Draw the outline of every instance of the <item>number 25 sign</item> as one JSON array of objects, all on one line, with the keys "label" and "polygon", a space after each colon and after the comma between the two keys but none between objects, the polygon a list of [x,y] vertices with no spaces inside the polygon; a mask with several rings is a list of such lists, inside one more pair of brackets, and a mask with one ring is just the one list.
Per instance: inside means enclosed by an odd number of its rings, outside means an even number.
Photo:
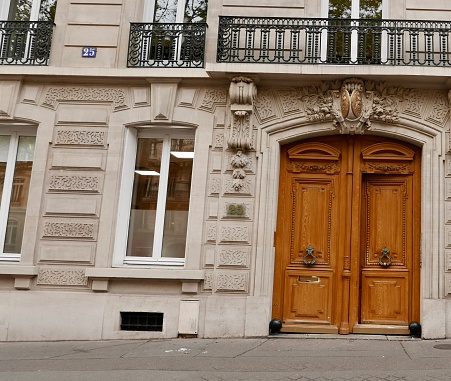
[{"label": "number 25 sign", "polygon": [[90,58],[94,58],[96,57],[97,49],[96,47],[83,47],[82,50],[82,57]]}]

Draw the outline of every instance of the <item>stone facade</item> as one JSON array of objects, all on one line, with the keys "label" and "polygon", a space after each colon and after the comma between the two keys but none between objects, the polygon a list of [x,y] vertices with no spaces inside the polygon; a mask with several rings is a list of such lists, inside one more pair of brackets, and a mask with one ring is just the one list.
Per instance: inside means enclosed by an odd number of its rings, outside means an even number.
[{"label": "stone facade", "polygon": [[[50,67],[4,66],[0,78],[0,134],[12,127],[32,129],[37,136],[21,255],[0,257],[0,291],[3,307],[0,311],[0,341],[45,340],[90,340],[177,337],[187,323],[180,311],[187,301],[194,301],[190,317],[195,319],[198,337],[246,337],[267,335],[271,314],[274,268],[274,232],[276,228],[280,145],[310,137],[337,134],[373,134],[403,140],[422,147],[421,228],[421,318],[424,338],[451,338],[451,154],[449,68],[349,67],[307,65],[301,70],[292,66],[221,64],[215,62],[217,16],[231,14],[321,17],[321,1],[263,1],[209,0],[208,31],[205,68],[190,69],[126,68],[128,22],[138,21],[143,1],[114,0],[101,2],[59,0]],[[185,261],[177,266],[126,264],[118,243],[124,217],[123,187],[128,129],[190,127],[197,131]],[[120,311],[162,312],[165,318],[162,332],[121,331]],[[422,11],[406,0],[391,10],[392,18],[419,18]],[[98,46],[98,58],[90,60],[80,58],[80,46]],[[102,15],[103,21],[91,15]]]}]

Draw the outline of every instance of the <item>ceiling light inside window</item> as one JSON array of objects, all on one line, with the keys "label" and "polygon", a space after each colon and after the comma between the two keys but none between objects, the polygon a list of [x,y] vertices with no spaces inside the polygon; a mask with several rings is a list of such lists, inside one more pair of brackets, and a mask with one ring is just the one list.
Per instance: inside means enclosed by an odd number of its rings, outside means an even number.
[{"label": "ceiling light inside window", "polygon": [[182,159],[193,159],[194,157],[194,152],[183,152],[171,151],[171,155],[172,155],[177,158]]},{"label": "ceiling light inside window", "polygon": [[157,172],[152,170],[135,170],[135,174],[136,173],[140,175],[147,176],[159,176],[161,175]]}]

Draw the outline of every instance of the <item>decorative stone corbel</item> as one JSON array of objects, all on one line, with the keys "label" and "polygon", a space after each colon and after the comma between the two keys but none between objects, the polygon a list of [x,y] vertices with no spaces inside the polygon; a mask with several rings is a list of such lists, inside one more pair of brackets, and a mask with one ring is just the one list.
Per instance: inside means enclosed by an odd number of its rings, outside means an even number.
[{"label": "decorative stone corbel", "polygon": [[246,154],[246,151],[252,148],[252,119],[253,101],[256,95],[257,90],[254,83],[251,79],[244,77],[235,77],[232,80],[229,90],[231,104],[230,108],[231,112],[231,119],[230,134],[227,141],[228,147],[236,151],[235,155],[231,157],[231,164],[233,168],[233,187],[235,191],[239,192],[243,185],[243,180],[246,175],[243,168],[248,164],[250,159]]}]

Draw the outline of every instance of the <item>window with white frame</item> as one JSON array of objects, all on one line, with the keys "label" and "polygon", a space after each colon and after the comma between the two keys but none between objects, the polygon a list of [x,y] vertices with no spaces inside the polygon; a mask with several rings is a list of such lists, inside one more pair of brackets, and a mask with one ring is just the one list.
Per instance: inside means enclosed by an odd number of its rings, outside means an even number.
[{"label": "window with white frame", "polygon": [[118,230],[116,240],[116,265],[127,264],[162,264],[175,265],[184,263],[190,199],[191,181],[193,165],[195,139],[193,130],[171,128],[160,130],[153,128],[128,131],[123,177],[122,194],[119,209]]},{"label": "window with white frame", "polygon": [[161,23],[179,23],[202,22],[206,22],[208,0],[146,0],[144,12],[144,22]]},{"label": "window with white frame", "polygon": [[55,15],[57,0],[3,0],[0,10],[0,20],[17,21],[53,21]]},{"label": "window with white frame", "polygon": [[9,129],[2,127],[2,131],[0,131],[0,260],[19,260],[22,247],[22,243],[24,232],[25,218],[28,200],[35,147],[35,133],[25,128]]}]

